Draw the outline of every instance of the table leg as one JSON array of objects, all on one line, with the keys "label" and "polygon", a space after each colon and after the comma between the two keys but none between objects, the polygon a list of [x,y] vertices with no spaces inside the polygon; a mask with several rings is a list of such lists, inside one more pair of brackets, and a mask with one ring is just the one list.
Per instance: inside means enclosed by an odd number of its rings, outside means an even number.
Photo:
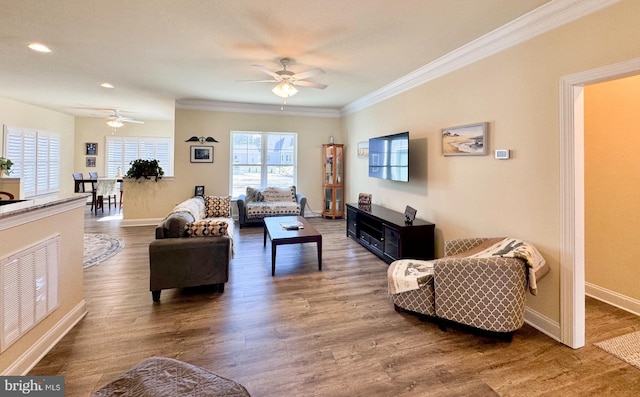
[{"label": "table leg", "polygon": [[276,254],[277,244],[274,244],[272,240],[272,277],[275,276],[275,270],[276,258]]},{"label": "table leg", "polygon": [[264,239],[263,246],[265,246],[266,248],[267,234],[267,228],[265,223],[264,228]]},{"label": "table leg", "polygon": [[317,247],[318,265],[319,271],[323,270],[322,269],[322,236],[320,236],[320,237],[317,241]]}]

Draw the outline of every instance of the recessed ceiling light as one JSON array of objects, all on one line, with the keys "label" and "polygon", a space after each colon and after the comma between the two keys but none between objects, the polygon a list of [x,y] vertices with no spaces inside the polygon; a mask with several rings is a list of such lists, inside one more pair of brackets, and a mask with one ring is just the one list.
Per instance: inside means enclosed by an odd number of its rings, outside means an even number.
[{"label": "recessed ceiling light", "polygon": [[106,88],[113,89],[114,87],[113,85],[107,82],[104,82],[100,84],[101,87]]},{"label": "recessed ceiling light", "polygon": [[39,43],[31,43],[27,46],[31,49],[35,51],[44,53],[48,53],[52,52],[50,48],[49,49],[46,45]]}]

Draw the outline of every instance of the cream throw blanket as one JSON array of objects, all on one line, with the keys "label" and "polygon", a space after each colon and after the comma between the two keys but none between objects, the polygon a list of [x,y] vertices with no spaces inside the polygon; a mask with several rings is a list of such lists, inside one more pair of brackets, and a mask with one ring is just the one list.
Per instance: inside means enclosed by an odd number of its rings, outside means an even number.
[{"label": "cream throw blanket", "polygon": [[[490,258],[495,256],[517,258],[523,260],[526,265],[529,290],[532,295],[537,295],[537,280],[543,277],[549,270],[545,260],[533,245],[525,241],[511,238],[501,238],[490,240],[483,244],[468,251],[452,256],[458,258]],[[405,259],[394,261],[388,269],[389,293],[394,294],[418,289],[430,281],[434,273],[434,261],[409,260]]]},{"label": "cream throw blanket", "polygon": [[213,221],[224,222],[228,223],[227,234],[231,240],[232,257],[235,255],[235,246],[233,237],[234,235],[234,222],[232,218],[206,218],[206,208],[203,200],[199,198],[191,198],[175,206],[170,213],[171,214],[182,212],[189,213],[196,221],[206,219]]}]

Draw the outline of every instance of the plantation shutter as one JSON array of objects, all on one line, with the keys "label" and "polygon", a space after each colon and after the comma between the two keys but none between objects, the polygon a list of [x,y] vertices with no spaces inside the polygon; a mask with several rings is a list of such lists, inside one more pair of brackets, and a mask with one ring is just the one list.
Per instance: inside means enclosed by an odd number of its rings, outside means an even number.
[{"label": "plantation shutter", "polygon": [[138,137],[106,137],[107,156],[106,171],[108,177],[114,177],[117,173],[117,168],[122,166],[122,173],[125,174],[130,167],[130,163],[137,159],[157,159],[166,176],[173,175],[172,158],[172,139],[168,138]]},{"label": "plantation shutter", "polygon": [[13,163],[11,176],[21,178],[22,185],[25,198],[30,198],[35,196],[58,192],[60,184],[60,171],[61,139],[59,134],[52,132],[47,132],[17,127],[5,126],[5,152],[4,157],[11,159]]}]

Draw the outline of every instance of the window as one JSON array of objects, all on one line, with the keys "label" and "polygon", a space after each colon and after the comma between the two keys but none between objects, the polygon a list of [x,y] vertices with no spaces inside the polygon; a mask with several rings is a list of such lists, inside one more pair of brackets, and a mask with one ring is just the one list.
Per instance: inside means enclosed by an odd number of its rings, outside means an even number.
[{"label": "window", "polygon": [[115,177],[118,172],[118,168],[121,168],[121,173],[125,175],[130,166],[130,162],[137,159],[157,159],[164,172],[164,176],[173,176],[173,142],[171,138],[153,137],[126,137],[106,136],[106,168],[105,172],[107,177]]},{"label": "window", "polygon": [[5,157],[11,159],[13,163],[11,176],[21,178],[25,199],[58,192],[60,188],[60,165],[61,137],[59,133],[7,126],[5,126]]},{"label": "window", "polygon": [[246,187],[252,187],[259,188],[269,186],[287,187],[296,184],[297,156],[297,133],[260,132],[232,132],[231,147],[231,170],[232,196],[236,197],[246,193]]}]

